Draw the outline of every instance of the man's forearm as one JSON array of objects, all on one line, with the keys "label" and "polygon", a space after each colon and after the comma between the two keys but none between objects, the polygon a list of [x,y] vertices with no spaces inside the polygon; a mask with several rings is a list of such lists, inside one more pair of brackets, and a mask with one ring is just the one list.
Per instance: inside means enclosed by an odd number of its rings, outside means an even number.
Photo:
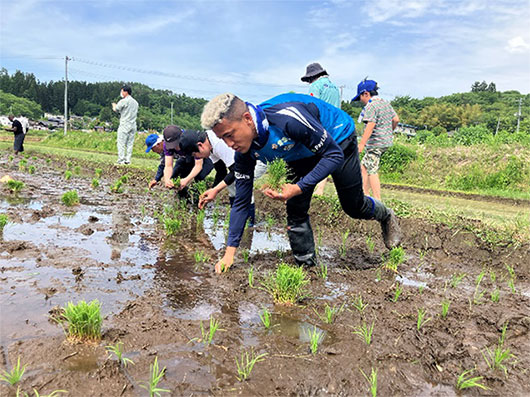
[{"label": "man's forearm", "polygon": [[366,125],[362,138],[361,137],[360,145],[364,147],[372,134],[376,124],[371,122]]}]

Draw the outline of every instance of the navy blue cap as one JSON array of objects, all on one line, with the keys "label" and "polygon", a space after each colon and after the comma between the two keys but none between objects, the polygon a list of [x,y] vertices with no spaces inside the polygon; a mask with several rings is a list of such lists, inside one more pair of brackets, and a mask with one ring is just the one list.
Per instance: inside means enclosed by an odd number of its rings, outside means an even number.
[{"label": "navy blue cap", "polygon": [[358,101],[362,93],[373,91],[378,89],[377,84],[378,83],[373,80],[369,80],[365,79],[359,83],[357,89],[357,95],[351,100],[354,101]]},{"label": "navy blue cap", "polygon": [[155,134],[151,134],[147,136],[145,140],[145,143],[147,147],[145,151],[147,154],[152,149],[154,145],[155,145],[160,141],[162,141],[162,139],[159,135]]}]

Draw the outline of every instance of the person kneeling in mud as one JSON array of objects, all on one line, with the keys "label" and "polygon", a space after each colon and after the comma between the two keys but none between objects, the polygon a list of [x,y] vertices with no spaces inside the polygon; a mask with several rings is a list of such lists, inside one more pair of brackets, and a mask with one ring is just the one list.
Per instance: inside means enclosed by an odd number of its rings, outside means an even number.
[{"label": "person kneeling in mud", "polygon": [[[208,158],[216,165],[221,162],[227,167],[229,171],[219,183],[214,183],[214,187],[204,192],[200,197],[198,206],[201,210],[208,203],[214,200],[221,191],[227,187],[231,207],[234,203],[235,193],[235,186],[234,163],[235,151],[231,148],[227,146],[225,142],[217,137],[213,131],[210,130],[206,132],[185,131],[180,140],[180,147],[181,151],[196,158]],[[252,199],[248,213],[249,227],[254,226],[255,220],[255,204],[252,196]]]},{"label": "person kneeling in mud", "polygon": [[218,274],[233,265],[236,250],[240,243],[253,191],[254,170],[257,160],[267,163],[277,158],[284,158],[295,178],[292,183],[284,184],[280,192],[268,189],[263,192],[270,198],[286,202],[288,238],[297,265],[316,266],[315,245],[308,212],[313,191],[317,183],[331,174],[342,208],[351,217],[357,219],[374,219],[380,222],[386,247],[390,249],[398,245],[401,239],[401,232],[397,219],[392,210],[379,201],[363,194],[359,156],[354,122],[347,113],[317,98],[300,94],[282,94],[257,106],[243,101],[232,93],[225,93],[216,97],[206,104],[201,117],[202,128],[210,129],[230,147],[236,151],[234,170],[236,179],[236,193],[231,212],[227,246],[224,256],[214,267]]},{"label": "person kneeling in mud", "polygon": [[[149,182],[149,189],[156,185],[159,181],[164,180],[164,185],[168,188],[175,188],[172,178],[181,177],[180,186],[175,187],[179,190],[179,196],[183,197],[187,195],[187,191],[186,186],[194,179],[198,181],[204,180],[214,168],[212,161],[208,159],[200,159],[186,154],[180,150],[179,143],[183,130],[177,126],[171,125],[165,128],[162,136],[155,134],[151,134],[146,138],[145,143],[147,147],[146,152],[152,151],[160,155],[160,162],[154,179]],[[216,169],[218,177],[222,180],[223,172],[226,176],[226,168],[221,162]]]}]

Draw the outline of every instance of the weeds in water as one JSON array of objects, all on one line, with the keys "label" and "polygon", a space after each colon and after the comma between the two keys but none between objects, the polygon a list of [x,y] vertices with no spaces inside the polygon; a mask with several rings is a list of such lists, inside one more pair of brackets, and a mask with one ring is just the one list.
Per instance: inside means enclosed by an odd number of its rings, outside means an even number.
[{"label": "weeds in water", "polygon": [[395,303],[399,298],[403,291],[403,287],[402,287],[401,283],[397,283],[395,289],[394,295],[391,301]]},{"label": "weeds in water", "polygon": [[78,194],[76,190],[72,190],[67,192],[62,195],[61,200],[66,206],[71,206],[79,204],[79,198]]},{"label": "weeds in water", "polygon": [[319,330],[314,326],[312,330],[308,331],[308,334],[310,346],[310,350],[313,355],[317,354],[319,344],[320,344],[324,337],[324,335],[323,331]]},{"label": "weeds in water", "polygon": [[419,331],[425,324],[431,320],[433,319],[431,318],[426,318],[427,313],[425,309],[424,308],[420,308],[419,310],[418,308],[417,323],[417,330]]},{"label": "weeds in water", "polygon": [[2,232],[4,228],[7,224],[9,221],[9,219],[7,215],[5,214],[0,214],[0,232]]},{"label": "weeds in water", "polygon": [[396,272],[399,265],[401,265],[405,260],[405,253],[404,249],[400,246],[398,247],[392,248],[388,254],[388,257],[385,263],[384,267],[389,270]]},{"label": "weeds in water", "polygon": [[264,327],[268,329],[271,327],[271,315],[269,311],[265,306],[263,309],[263,311],[259,316],[260,319]]},{"label": "weeds in water", "polygon": [[102,169],[98,168],[96,168],[95,171],[95,177],[99,179],[100,177],[101,179],[102,173]]},{"label": "weeds in water", "polygon": [[482,381],[483,377],[481,376],[475,377],[467,376],[475,370],[473,369],[465,371],[461,374],[460,374],[457,380],[457,384],[456,385],[457,389],[462,390],[469,388],[476,387],[486,390],[488,390],[488,388],[484,385],[478,382]]},{"label": "weeds in water", "polygon": [[368,325],[364,320],[361,325],[356,327],[354,327],[354,331],[353,332],[354,334],[359,336],[367,345],[370,345],[372,340],[372,335],[374,327],[374,323],[373,321],[371,325]]},{"label": "weeds in water", "polygon": [[115,354],[118,360],[119,364],[123,366],[123,367],[127,367],[128,363],[134,365],[134,362],[130,359],[126,357],[123,357],[123,352],[122,348],[123,344],[121,341],[116,343],[116,345],[109,345],[105,347],[107,351],[107,352]]},{"label": "weeds in water", "polygon": [[66,170],[64,174],[64,179],[66,180],[70,180],[72,177],[72,172],[70,170]]},{"label": "weeds in water", "polygon": [[159,370],[159,366],[158,364],[157,357],[155,357],[154,363],[150,365],[150,378],[149,382],[143,382],[140,386],[148,391],[150,397],[156,396],[160,396],[160,393],[164,392],[169,393],[172,391],[165,389],[158,388],[158,384],[163,377],[165,373],[166,367],[162,368],[162,370]]},{"label": "weeds in water", "polygon": [[358,296],[354,297],[353,302],[354,303],[352,303],[355,309],[357,309],[362,315],[364,312],[364,311],[368,305],[368,304],[363,302],[363,299],[361,295],[359,294]]},{"label": "weeds in water", "polygon": [[240,381],[246,381],[250,375],[252,371],[254,366],[257,362],[264,361],[264,357],[267,356],[267,353],[263,353],[257,356],[252,348],[250,352],[246,351],[242,352],[240,362],[237,357],[235,358],[237,370],[239,376],[236,378]]},{"label": "weeds in water", "polygon": [[366,239],[366,245],[369,252],[369,253],[373,253],[375,249],[375,242],[370,234]]},{"label": "weeds in water", "polygon": [[21,181],[14,180],[11,180],[7,181],[7,186],[12,193],[17,193],[21,191],[24,188],[25,184]]},{"label": "weeds in water", "polygon": [[509,348],[505,349],[504,345],[508,323],[505,323],[502,329],[501,335],[497,345],[492,352],[487,346],[485,348],[487,355],[483,352],[481,352],[489,368],[493,370],[502,369],[506,377],[507,371],[506,365],[510,359],[513,361],[516,357],[511,352]]},{"label": "weeds in water", "polygon": [[91,184],[92,187],[95,188],[99,187],[100,183],[98,179],[97,178],[93,178]]},{"label": "weeds in water", "polygon": [[275,302],[282,303],[293,304],[301,300],[308,295],[305,287],[309,282],[307,275],[303,268],[304,267],[291,266],[283,262],[278,265],[277,270],[273,273],[269,274],[262,284],[265,290],[269,292],[273,297]]},{"label": "weeds in water", "polygon": [[338,315],[342,312],[344,308],[344,304],[343,304],[339,307],[335,306],[331,307],[326,302],[326,305],[324,309],[324,314],[321,315],[321,314],[316,311],[316,309],[313,309],[314,311],[321,320],[326,323],[329,324],[333,323],[334,319]]},{"label": "weeds in water", "polygon": [[32,166],[29,166],[28,170],[29,174],[35,174],[36,168],[34,165],[30,165]]},{"label": "weeds in water", "polygon": [[2,374],[0,374],[0,380],[5,382],[13,386],[14,385],[20,381],[25,371],[26,365],[22,366],[21,365],[20,361],[20,357],[18,357],[17,364],[9,372],[4,370]]},{"label": "weeds in water", "polygon": [[172,236],[176,234],[180,229],[182,225],[182,221],[179,219],[174,219],[167,216],[163,218],[164,229],[166,233],[167,236]]},{"label": "weeds in water", "polygon": [[250,288],[254,288],[254,269],[252,265],[247,271],[248,275],[248,283]]},{"label": "weeds in water", "polygon": [[370,376],[367,376],[362,369],[359,369],[362,374],[367,381],[369,382],[370,386],[370,390],[372,397],[376,397],[377,395],[377,370],[372,367]]},{"label": "weeds in water", "polygon": [[205,329],[202,321],[200,321],[201,338],[195,338],[191,341],[197,341],[204,344],[206,347],[212,344],[215,334],[219,329],[220,321],[215,319],[216,318],[211,317],[209,323],[209,329],[207,330]]},{"label": "weeds in water", "polygon": [[339,250],[340,251],[340,255],[341,257],[345,257],[346,256],[347,248],[347,240],[350,233],[350,230],[348,229],[341,233],[341,246]]},{"label": "weeds in water", "polygon": [[323,280],[327,279],[328,275],[328,265],[323,263],[321,263],[320,266],[320,271],[319,269],[318,274]]},{"label": "weeds in water", "polygon": [[265,185],[269,188],[273,190],[279,191],[283,185],[287,183],[288,167],[286,162],[282,158],[278,158],[268,164],[267,171],[266,180]]},{"label": "weeds in water", "polygon": [[441,303],[442,308],[441,317],[445,319],[447,316],[449,309],[450,305],[450,301],[449,301],[445,299]]},{"label": "weeds in water", "polygon": [[451,288],[456,288],[464,278],[466,275],[465,273],[461,273],[459,274],[453,274],[451,280],[450,284]]},{"label": "weeds in water", "polygon": [[77,339],[86,339],[99,340],[101,337],[101,329],[102,319],[100,311],[101,305],[98,300],[94,300],[88,303],[83,300],[74,305],[72,302],[68,302],[66,306],[63,308],[59,318],[53,318],[64,328],[64,322],[67,326],[67,330],[65,330],[67,337]]},{"label": "weeds in water", "polygon": [[80,175],[81,171],[81,167],[79,166],[75,166],[74,169],[73,173],[76,175]]}]

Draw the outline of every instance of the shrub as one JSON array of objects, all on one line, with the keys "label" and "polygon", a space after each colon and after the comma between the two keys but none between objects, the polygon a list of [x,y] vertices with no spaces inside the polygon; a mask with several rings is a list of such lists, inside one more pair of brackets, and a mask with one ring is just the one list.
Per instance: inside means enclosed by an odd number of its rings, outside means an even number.
[{"label": "shrub", "polygon": [[476,125],[478,126],[461,127],[453,136],[454,142],[461,145],[468,146],[475,144],[489,142],[492,138],[492,133],[488,130],[486,126],[482,125]]},{"label": "shrub", "polygon": [[381,168],[380,166],[381,173],[391,173],[393,172],[402,173],[405,169],[408,164],[417,158],[417,154],[415,149],[410,147],[398,144],[395,144],[386,151],[381,158]]},{"label": "shrub", "polygon": [[63,194],[63,195],[61,199],[63,203],[67,206],[71,206],[79,204],[79,199],[78,194],[76,190],[72,190]]},{"label": "shrub", "polygon": [[69,338],[82,339],[88,339],[99,340],[101,337],[101,327],[102,319],[100,311],[101,305],[98,300],[94,300],[88,303],[83,300],[74,305],[71,301],[64,307],[59,319],[54,319],[62,325],[66,322],[67,328],[66,333]]},{"label": "shrub", "polygon": [[293,304],[303,299],[307,294],[305,287],[309,281],[303,267],[291,266],[283,262],[279,264],[275,273],[269,274],[262,284],[265,289],[271,294],[276,302],[283,303]]}]

